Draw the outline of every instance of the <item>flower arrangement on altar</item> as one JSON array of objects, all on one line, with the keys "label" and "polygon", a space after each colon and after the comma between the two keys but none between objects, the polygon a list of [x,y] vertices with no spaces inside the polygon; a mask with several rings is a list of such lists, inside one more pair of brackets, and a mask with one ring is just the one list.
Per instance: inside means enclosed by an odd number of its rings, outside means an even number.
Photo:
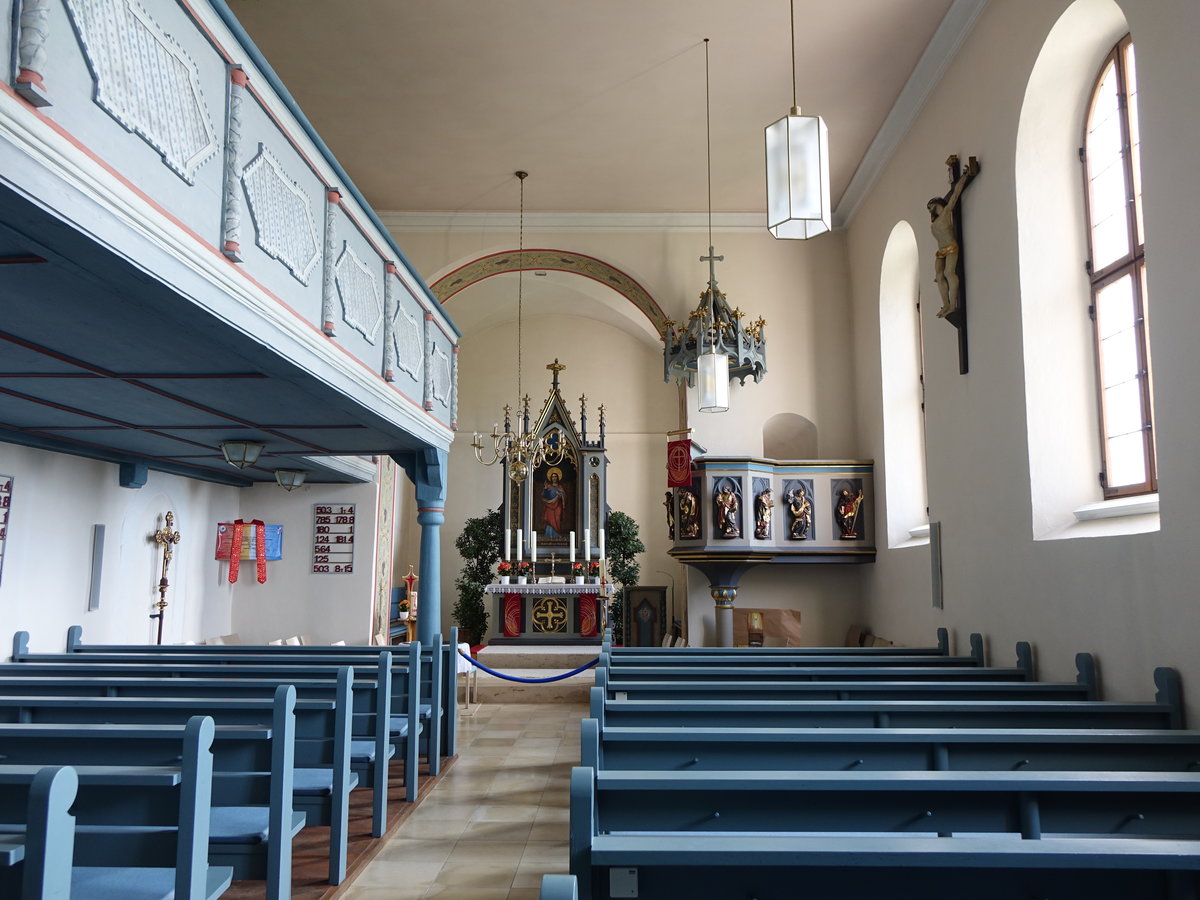
[{"label": "flower arrangement on altar", "polygon": [[588,574],[592,577],[599,577],[600,571],[600,563],[597,561],[592,561],[588,563]]},{"label": "flower arrangement on altar", "polygon": [[576,576],[583,576],[585,573],[585,564],[581,562],[576,562],[572,564],[572,573]]},{"label": "flower arrangement on altar", "polygon": [[508,561],[504,560],[499,562],[497,569],[498,574],[502,576],[508,576],[512,574],[513,570],[513,565]]},{"label": "flower arrangement on altar", "polygon": [[518,576],[527,576],[533,573],[533,566],[532,562],[526,561],[517,562],[516,571]]}]

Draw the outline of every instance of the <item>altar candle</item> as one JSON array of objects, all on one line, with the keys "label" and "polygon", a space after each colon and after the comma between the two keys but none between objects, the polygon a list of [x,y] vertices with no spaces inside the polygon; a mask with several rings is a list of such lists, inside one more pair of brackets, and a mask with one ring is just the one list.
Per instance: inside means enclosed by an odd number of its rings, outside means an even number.
[{"label": "altar candle", "polygon": [[537,557],[537,534],[535,530],[530,536],[530,560],[536,563]]},{"label": "altar candle", "polygon": [[584,530],[585,558],[585,561],[590,562],[591,558],[591,552],[590,529],[586,528]]},{"label": "altar candle", "polygon": [[570,563],[575,563],[576,559],[576,533],[572,530],[569,534],[569,545]]},{"label": "altar candle", "polygon": [[516,546],[516,558],[518,562],[522,560],[523,554],[523,533],[522,529],[517,529]]},{"label": "altar candle", "polygon": [[599,557],[601,561],[605,560],[605,529],[599,529]]},{"label": "altar candle", "polygon": [[504,558],[505,561],[511,561],[511,545],[512,533],[510,528],[505,528],[505,535]]}]

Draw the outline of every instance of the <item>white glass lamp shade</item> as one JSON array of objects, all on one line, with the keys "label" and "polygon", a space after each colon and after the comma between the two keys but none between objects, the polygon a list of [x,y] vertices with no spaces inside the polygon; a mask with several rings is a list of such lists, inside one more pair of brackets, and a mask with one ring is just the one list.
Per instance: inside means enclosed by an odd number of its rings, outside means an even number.
[{"label": "white glass lamp shade", "polygon": [[263,444],[255,442],[233,441],[220,442],[220,449],[226,461],[230,464],[240,469],[248,468],[256,463],[264,448]]},{"label": "white glass lamp shade", "polygon": [[729,357],[723,353],[709,352],[697,356],[697,384],[699,392],[699,411],[704,412],[716,413],[728,411],[729,406]]},{"label": "white glass lamp shade", "polygon": [[301,486],[305,483],[307,474],[305,471],[295,470],[275,470],[274,474],[277,484],[289,492]]},{"label": "white glass lamp shade", "polygon": [[828,154],[828,132],[822,117],[801,115],[795,107],[789,114],[765,128],[768,229],[774,237],[782,239],[807,239],[830,230],[831,219]]}]

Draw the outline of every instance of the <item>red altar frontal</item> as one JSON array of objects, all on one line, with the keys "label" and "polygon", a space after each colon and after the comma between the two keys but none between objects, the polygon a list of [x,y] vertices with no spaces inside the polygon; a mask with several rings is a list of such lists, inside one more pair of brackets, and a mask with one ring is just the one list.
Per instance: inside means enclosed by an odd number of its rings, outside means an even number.
[{"label": "red altar frontal", "polygon": [[612,585],[593,584],[539,583],[535,584],[493,584],[486,587],[485,592],[496,597],[493,635],[490,640],[491,644],[599,643],[606,609],[600,598],[612,595]]}]

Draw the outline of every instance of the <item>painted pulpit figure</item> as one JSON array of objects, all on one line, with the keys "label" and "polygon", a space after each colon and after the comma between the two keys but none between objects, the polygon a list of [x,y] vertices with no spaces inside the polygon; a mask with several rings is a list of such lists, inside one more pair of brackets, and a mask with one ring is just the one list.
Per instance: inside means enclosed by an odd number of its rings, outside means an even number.
[{"label": "painted pulpit figure", "polygon": [[755,537],[759,539],[769,539],[771,535],[772,512],[774,506],[772,489],[768,488],[755,497]]},{"label": "painted pulpit figure", "polygon": [[859,510],[865,494],[861,489],[855,495],[846,489],[841,489],[835,511],[835,514],[840,531],[842,540],[853,540],[858,539],[857,526]]},{"label": "painted pulpit figure", "polygon": [[739,516],[739,502],[738,498],[729,485],[724,485],[714,498],[716,513],[717,532],[720,537],[727,538],[740,537]]},{"label": "painted pulpit figure", "polygon": [[698,538],[700,534],[700,526],[696,496],[689,490],[681,490],[679,496],[679,516],[680,538],[685,539],[691,539]]},{"label": "painted pulpit figure", "polygon": [[665,492],[663,504],[666,510],[668,530],[669,532],[669,540],[674,541],[676,529],[674,502],[672,492],[669,490]]},{"label": "painted pulpit figure", "polygon": [[562,471],[557,467],[552,467],[548,471],[541,490],[541,498],[543,502],[543,512],[542,521],[544,537],[557,538],[563,537],[569,528],[564,530],[564,514],[566,502],[566,491],[562,483]]},{"label": "painted pulpit figure", "polygon": [[[960,277],[959,266],[961,248],[959,243],[961,230],[955,216],[963,190],[979,171],[979,165],[976,157],[971,157],[967,166],[953,182],[951,191],[944,197],[934,197],[926,204],[931,217],[931,231],[938,244],[935,259],[934,283],[938,287],[941,298],[941,306],[935,315],[944,318],[959,308]],[[952,166],[958,162],[957,157],[951,157],[947,164]]]},{"label": "painted pulpit figure", "polygon": [[789,490],[785,498],[787,502],[791,520],[789,535],[792,540],[807,540],[811,529],[813,512],[811,502],[808,497],[806,487],[802,484],[795,488]]}]

